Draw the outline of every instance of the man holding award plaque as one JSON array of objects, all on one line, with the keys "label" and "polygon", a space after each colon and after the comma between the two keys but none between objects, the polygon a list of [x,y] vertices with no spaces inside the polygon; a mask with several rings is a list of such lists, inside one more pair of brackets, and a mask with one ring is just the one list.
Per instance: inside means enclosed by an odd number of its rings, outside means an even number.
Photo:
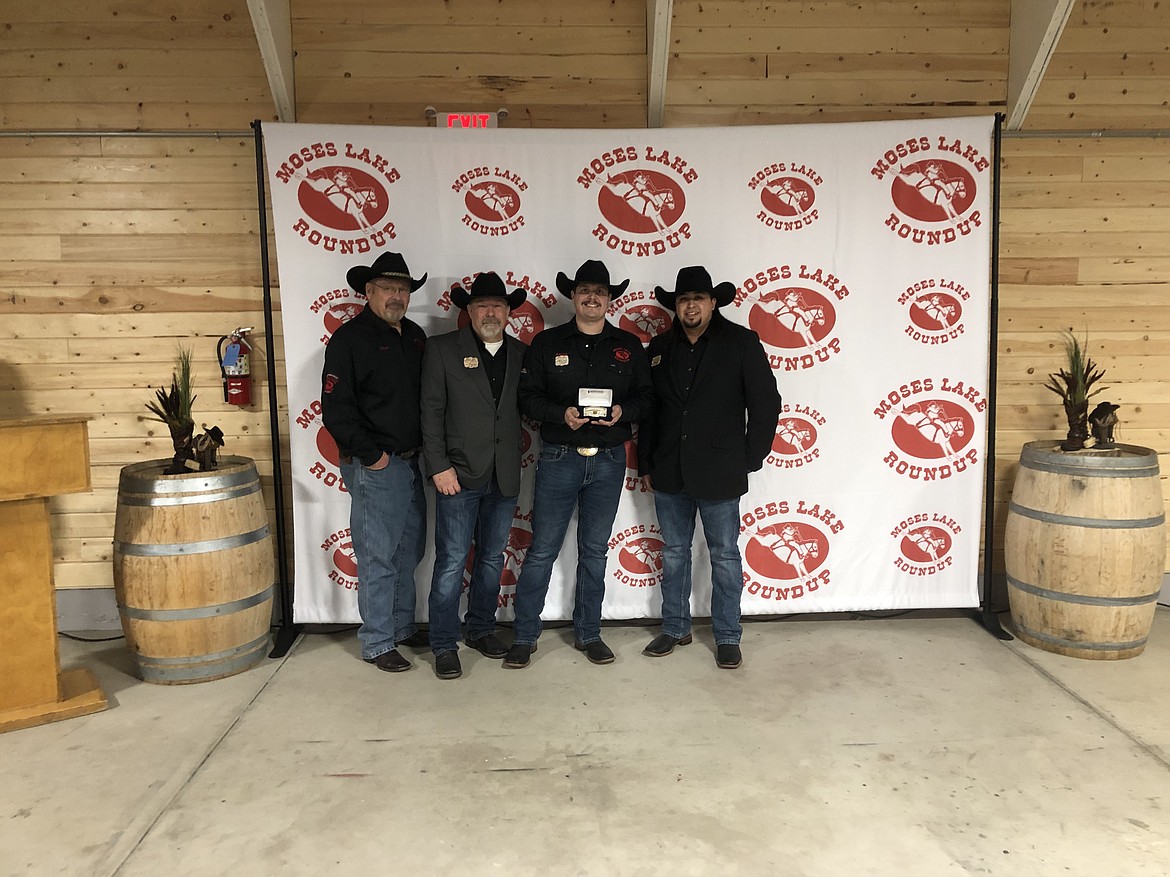
[{"label": "man holding award plaque", "polygon": [[622,293],[630,281],[611,285],[608,268],[598,260],[584,262],[571,280],[561,271],[556,280],[559,291],[573,300],[575,319],[536,335],[526,355],[519,390],[520,412],[541,423],[542,446],[535,480],[532,541],[516,585],[514,643],[503,660],[505,668],[526,668],[541,632],[541,617],[554,563],[560,551],[574,508],[578,511],[578,551],[573,618],[574,644],[593,664],[612,664],[615,655],[601,639],[600,626],[608,543],[624,485],[626,468],[625,442],[631,438],[633,424],[649,413],[654,402],[648,362],[639,338],[608,323],[605,318],[611,300]]}]

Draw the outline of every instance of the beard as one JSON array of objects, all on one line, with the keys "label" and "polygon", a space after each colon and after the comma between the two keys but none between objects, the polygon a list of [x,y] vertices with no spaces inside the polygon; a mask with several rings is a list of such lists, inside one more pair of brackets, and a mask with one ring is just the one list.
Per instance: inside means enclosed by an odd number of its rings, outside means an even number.
[{"label": "beard", "polygon": [[399,323],[406,313],[406,308],[398,304],[388,303],[382,307],[380,311],[375,307],[373,312],[385,322],[394,324]]},{"label": "beard", "polygon": [[502,339],[504,326],[503,323],[495,320],[485,320],[478,325],[478,333],[481,339],[488,343],[493,343]]}]

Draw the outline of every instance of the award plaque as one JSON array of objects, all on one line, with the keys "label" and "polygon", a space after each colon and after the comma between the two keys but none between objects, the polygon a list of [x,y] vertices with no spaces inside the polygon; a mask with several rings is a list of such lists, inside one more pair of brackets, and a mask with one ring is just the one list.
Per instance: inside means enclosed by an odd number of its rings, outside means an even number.
[{"label": "award plaque", "polygon": [[578,407],[583,418],[591,420],[610,420],[612,415],[612,399],[613,391],[609,388],[579,388]]}]

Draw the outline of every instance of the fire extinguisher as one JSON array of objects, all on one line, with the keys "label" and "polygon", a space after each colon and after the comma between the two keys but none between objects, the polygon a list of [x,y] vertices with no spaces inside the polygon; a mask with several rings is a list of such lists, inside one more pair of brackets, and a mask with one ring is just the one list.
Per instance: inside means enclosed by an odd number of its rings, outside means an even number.
[{"label": "fire extinguisher", "polygon": [[250,371],[250,361],[251,347],[244,335],[252,331],[252,327],[236,328],[230,335],[221,336],[217,346],[217,356],[220,364],[225,402],[235,405],[246,406],[251,404],[252,389]]}]

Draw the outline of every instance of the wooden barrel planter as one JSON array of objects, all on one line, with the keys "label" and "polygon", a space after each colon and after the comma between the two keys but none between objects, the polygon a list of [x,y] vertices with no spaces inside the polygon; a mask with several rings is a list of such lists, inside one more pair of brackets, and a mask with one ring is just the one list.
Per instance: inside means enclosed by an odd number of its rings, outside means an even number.
[{"label": "wooden barrel planter", "polygon": [[214,680],[241,672],[262,660],[268,649],[274,587],[274,558],[266,511],[255,465],[249,458],[227,456],[215,471],[164,475],[169,459],[130,465],[121,470],[115,523],[113,562],[116,595],[127,642],[145,682],[179,684]]},{"label": "wooden barrel planter", "polygon": [[1129,444],[1101,451],[1060,452],[1057,442],[1035,442],[1024,445],[1006,522],[1005,561],[1012,620],[1018,637],[1034,647],[1068,656],[1097,660],[1132,658],[1144,650],[1151,626],[1165,566],[1165,516],[1156,452]]}]

